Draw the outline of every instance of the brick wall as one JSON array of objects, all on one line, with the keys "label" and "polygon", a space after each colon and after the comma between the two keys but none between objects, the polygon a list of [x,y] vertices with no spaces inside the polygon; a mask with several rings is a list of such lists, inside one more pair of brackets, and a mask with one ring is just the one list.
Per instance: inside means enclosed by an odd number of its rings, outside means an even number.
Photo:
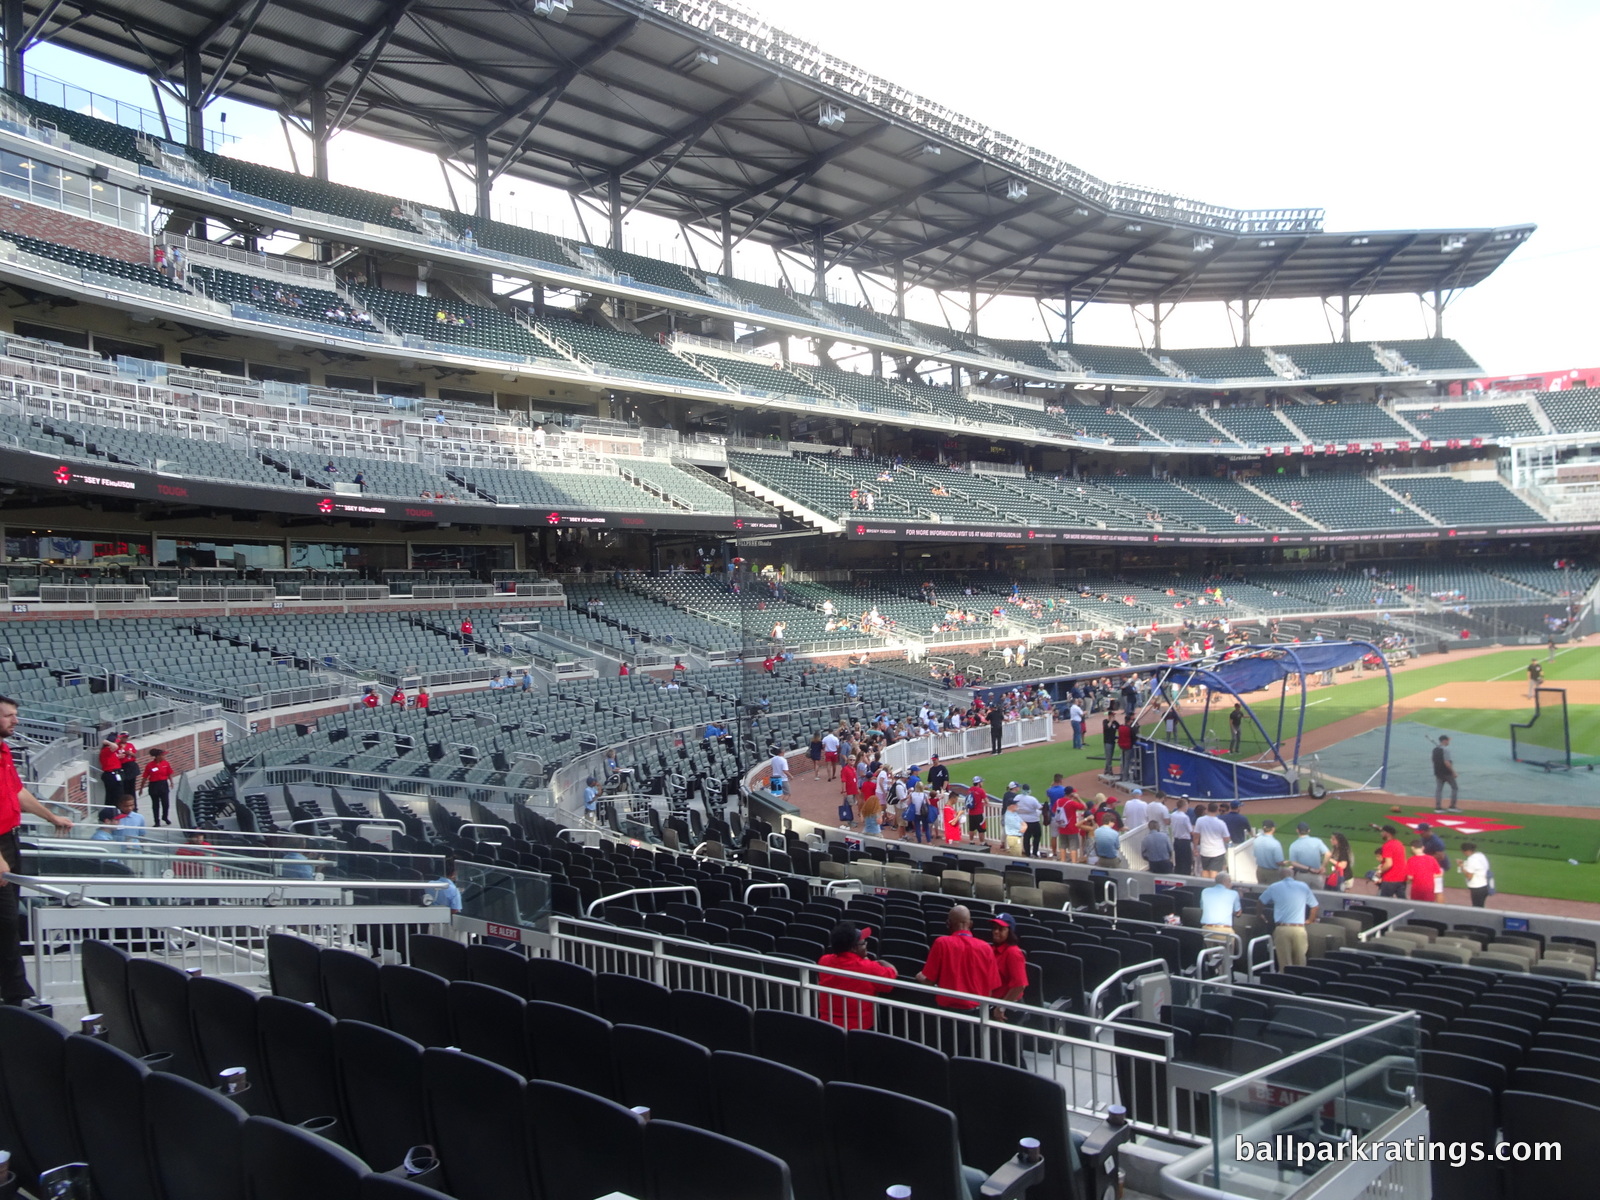
[{"label": "brick wall", "polygon": [[[189,728],[182,732],[157,734],[148,739],[136,739],[141,769],[149,760],[148,751],[159,747],[165,750],[174,767],[174,780],[185,772],[221,762],[223,746],[216,736],[222,727],[217,724]],[[54,792],[51,798],[79,803],[102,801],[98,767],[95,761],[98,749],[85,750],[83,767],[69,778],[65,785]],[[140,806],[144,809],[147,805],[141,792]]]},{"label": "brick wall", "polygon": [[0,228],[113,258],[146,265],[151,263],[152,251],[150,239],[135,232],[18,200],[8,198],[0,201]]}]

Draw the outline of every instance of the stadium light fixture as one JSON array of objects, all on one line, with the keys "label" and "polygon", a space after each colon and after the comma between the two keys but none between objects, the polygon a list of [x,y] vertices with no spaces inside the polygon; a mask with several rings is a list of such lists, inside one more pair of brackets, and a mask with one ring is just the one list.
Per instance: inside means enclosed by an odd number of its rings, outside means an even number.
[{"label": "stadium light fixture", "polygon": [[1258,242],[1258,248],[1272,248],[1276,246],[1276,242],[1275,239],[1265,239]]},{"label": "stadium light fixture", "polygon": [[1467,240],[1464,236],[1456,235],[1441,236],[1440,244],[1441,252],[1446,254],[1453,253],[1462,249],[1466,246]]},{"label": "stadium light fixture", "polygon": [[572,0],[535,0],[533,7],[535,14],[559,23],[565,19],[572,9]]},{"label": "stadium light fixture", "polygon": [[1354,246],[1361,246],[1370,244],[1370,238],[1366,236],[1352,237],[1349,241],[1349,245]]},{"label": "stadium light fixture", "polygon": [[1203,236],[1195,236],[1192,246],[1193,252],[1201,254],[1210,252],[1215,247],[1215,239]]},{"label": "stadium light fixture", "polygon": [[846,118],[845,110],[827,102],[822,102],[819,106],[817,117],[817,123],[821,128],[831,129],[843,124]]},{"label": "stadium light fixture", "polygon": [[1013,178],[1007,181],[1006,188],[1006,198],[1012,202],[1019,202],[1027,198],[1029,191],[1027,183],[1019,179]]},{"label": "stadium light fixture", "polygon": [[1125,225],[1124,232],[1131,234],[1143,233],[1143,224],[1137,223],[1129,223]]},{"label": "stadium light fixture", "polygon": [[934,143],[929,142],[924,144],[920,147],[919,154],[924,157],[938,157],[942,155],[942,147]]},{"label": "stadium light fixture", "polygon": [[696,50],[695,60],[697,64],[709,66],[716,66],[719,62],[719,56],[712,52],[704,49]]}]

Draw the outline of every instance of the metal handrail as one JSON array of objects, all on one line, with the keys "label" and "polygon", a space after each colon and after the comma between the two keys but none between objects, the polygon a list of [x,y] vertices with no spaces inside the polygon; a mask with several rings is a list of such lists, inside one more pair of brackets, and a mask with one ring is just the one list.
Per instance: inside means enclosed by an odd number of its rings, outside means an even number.
[{"label": "metal handrail", "polygon": [[1374,936],[1403,920],[1413,916],[1414,910],[1408,909],[1368,929],[1362,930],[1358,935],[1358,941],[1368,941]]},{"label": "metal handrail", "polygon": [[[466,822],[457,827],[457,833],[467,829],[490,829],[503,831],[508,839],[512,832],[509,826],[493,823]],[[499,842],[488,842],[489,845],[499,845]],[[474,843],[482,840],[474,838]]]},{"label": "metal handrail", "polygon": [[745,903],[749,903],[751,894],[763,890],[777,890],[787,895],[788,891],[787,885],[779,882],[759,882],[750,884],[746,887],[743,898]]},{"label": "metal handrail", "polygon": [[306,825],[317,825],[325,823],[350,823],[358,825],[373,825],[396,829],[404,832],[405,826],[402,821],[392,818],[372,817],[368,818],[358,817],[326,816],[325,817],[309,818],[290,822],[287,828],[294,829]]},{"label": "metal handrail", "polygon": [[597,907],[603,907],[606,903],[633,896],[666,893],[693,893],[697,907],[704,907],[698,887],[691,885],[672,885],[629,889],[593,901],[585,908],[585,917],[591,916]]},{"label": "metal handrail", "polygon": [[1090,993],[1087,1007],[1089,1016],[1096,1017],[1100,999],[1108,988],[1124,976],[1137,972],[1147,972],[1151,967],[1171,976],[1165,959],[1152,959],[1144,962],[1125,966],[1109,976]]}]

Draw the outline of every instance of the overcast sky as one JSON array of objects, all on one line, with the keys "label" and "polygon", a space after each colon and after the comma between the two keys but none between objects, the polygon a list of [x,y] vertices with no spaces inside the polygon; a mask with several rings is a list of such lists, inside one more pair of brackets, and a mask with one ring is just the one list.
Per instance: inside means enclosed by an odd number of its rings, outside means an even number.
[{"label": "overcast sky", "polygon": [[[1595,101],[1584,63],[1600,40],[1600,3],[1356,0],[1336,6],[1241,0],[1225,7],[1161,0],[1128,5],[1001,0],[980,4],[869,0],[747,0],[744,7],[839,56],[1112,181],[1136,183],[1235,208],[1323,206],[1330,231],[1536,223],[1540,229],[1488,282],[1460,296],[1446,315],[1446,328],[1494,374],[1588,366],[1599,358],[1594,276],[1600,261],[1600,227],[1591,216],[1600,175],[1594,148]],[[436,162],[346,133],[333,142],[333,176],[343,181],[449,204]],[[46,46],[29,51],[29,67],[149,108],[148,83]],[[290,158],[276,117],[224,99],[208,113],[209,126],[225,110],[241,156],[288,167]],[[1257,314],[1255,343],[1325,340],[1333,334],[1317,301],[1270,303]],[[1356,317],[1356,338],[1424,337],[1429,330],[1416,297],[1370,298]],[[1166,322],[1167,346],[1228,345],[1235,333],[1218,305],[1188,305]],[[531,212],[531,222],[578,236],[570,206],[529,184],[502,182],[495,199]],[[1125,306],[1095,306],[1076,326],[1079,340],[1138,344],[1142,336]],[[1036,337],[1046,333],[1031,302],[993,304],[979,319],[982,333]],[[635,213],[628,230],[631,247],[687,261],[673,225]],[[769,278],[775,269],[768,251],[753,251],[740,259],[739,272]],[[940,319],[931,297],[922,297],[911,315]],[[471,191],[457,179],[457,196],[467,206]]]}]

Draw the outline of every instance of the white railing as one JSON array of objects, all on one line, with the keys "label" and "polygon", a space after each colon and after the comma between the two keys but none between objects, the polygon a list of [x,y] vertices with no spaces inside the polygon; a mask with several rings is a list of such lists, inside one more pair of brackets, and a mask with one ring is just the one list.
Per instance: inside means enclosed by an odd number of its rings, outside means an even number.
[{"label": "white railing", "polygon": [[[1111,1042],[1118,1025],[1060,1009],[1018,1004],[980,1004],[970,1012],[936,1006],[936,999],[951,993],[902,977],[895,984],[902,997],[871,998],[820,983],[821,968],[798,960],[776,960],[748,951],[718,946],[710,963],[703,943],[642,933],[636,937],[615,927],[556,915],[550,921],[550,956],[601,972],[615,972],[648,979],[670,989],[685,989],[727,996],[754,1007],[818,1016],[829,1003],[865,1004],[876,1026],[917,1042],[973,1057],[1021,1064],[1063,1085],[1069,1113],[1098,1118],[1113,1101],[1154,1112],[1160,1102],[1168,1122],[1140,1128],[1194,1146],[1203,1140],[1194,1132],[1193,1109],[1181,1101],[1172,1077],[1159,1084],[1157,1067],[1171,1061],[1171,1035],[1152,1032],[1151,1042],[1167,1041],[1166,1054],[1121,1048]],[[1119,1089],[1117,1064],[1138,1064],[1127,1074],[1131,1088],[1148,1092],[1137,1098]],[[1191,1119],[1180,1124],[1180,1112]],[[1149,973],[1166,975],[1161,967]]]}]

